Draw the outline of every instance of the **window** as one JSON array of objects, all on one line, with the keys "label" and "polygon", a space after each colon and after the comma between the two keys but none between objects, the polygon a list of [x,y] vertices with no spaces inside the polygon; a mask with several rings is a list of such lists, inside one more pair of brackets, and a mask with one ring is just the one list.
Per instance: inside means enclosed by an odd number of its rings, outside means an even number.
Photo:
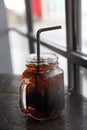
[{"label": "window", "polygon": [[[30,53],[33,53],[35,48],[35,52],[36,50],[36,44],[33,44],[36,40],[35,36],[38,29],[39,28],[56,25],[62,25],[62,30],[60,30],[53,32],[45,33],[41,35],[41,50],[48,51],[52,51],[58,54],[60,62],[60,65],[64,67],[65,77],[65,85],[68,85],[69,91],[73,89],[74,89],[80,92],[85,96],[86,88],[85,86],[87,81],[87,57],[86,34],[86,8],[84,7],[86,4],[85,0],[81,1],[83,0],[25,0],[26,10],[27,21],[28,31],[29,36],[28,39],[30,43],[29,45],[30,49]],[[63,61],[65,62],[63,64],[62,60]],[[65,66],[62,65],[65,64]],[[68,77],[66,76],[67,74],[68,76]]]}]

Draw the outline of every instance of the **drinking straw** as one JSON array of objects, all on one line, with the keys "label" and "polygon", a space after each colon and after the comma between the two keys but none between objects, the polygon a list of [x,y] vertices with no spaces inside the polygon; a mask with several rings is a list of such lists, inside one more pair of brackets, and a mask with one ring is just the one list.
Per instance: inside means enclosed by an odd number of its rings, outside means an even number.
[{"label": "drinking straw", "polygon": [[58,29],[61,29],[61,26],[51,26],[53,27],[42,28],[37,31],[37,62],[39,65],[40,61],[40,34],[45,31],[50,31]]}]

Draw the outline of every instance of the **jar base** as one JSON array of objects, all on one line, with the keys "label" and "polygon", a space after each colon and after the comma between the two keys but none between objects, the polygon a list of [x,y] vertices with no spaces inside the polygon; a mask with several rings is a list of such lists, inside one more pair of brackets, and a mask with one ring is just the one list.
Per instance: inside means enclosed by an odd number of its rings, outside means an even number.
[{"label": "jar base", "polygon": [[[35,120],[41,121],[52,120],[50,119],[55,119],[61,116],[61,112],[62,113],[64,109],[62,109],[57,112],[51,114],[47,117],[44,116],[46,115],[42,116],[44,115],[40,115],[39,118],[37,114],[36,117],[34,113],[34,115],[27,113],[26,114],[30,117]],[[22,112],[23,112],[23,111],[22,110]],[[53,116],[53,114],[54,114],[54,115]]]}]

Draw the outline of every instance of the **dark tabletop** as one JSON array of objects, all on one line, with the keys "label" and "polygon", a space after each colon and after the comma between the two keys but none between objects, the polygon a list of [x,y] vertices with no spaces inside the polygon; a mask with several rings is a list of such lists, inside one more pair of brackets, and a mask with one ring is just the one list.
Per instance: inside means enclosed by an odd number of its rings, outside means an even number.
[{"label": "dark tabletop", "polygon": [[21,81],[21,77],[20,76],[4,75],[0,75],[0,130],[29,130],[27,129],[32,130],[87,130],[87,99],[84,98],[80,95],[73,91],[72,94],[65,94],[65,108],[61,116],[61,117],[58,118],[53,120],[45,121],[38,121],[34,120],[27,116],[23,113],[21,111],[19,105],[19,86]]}]

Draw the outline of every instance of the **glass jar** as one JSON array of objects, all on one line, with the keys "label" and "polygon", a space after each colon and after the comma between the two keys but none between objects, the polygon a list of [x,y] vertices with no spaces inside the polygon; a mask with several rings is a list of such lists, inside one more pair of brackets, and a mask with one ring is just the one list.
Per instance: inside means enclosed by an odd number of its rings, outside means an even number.
[{"label": "glass jar", "polygon": [[37,55],[35,54],[31,54],[27,56],[26,63],[26,70],[23,72],[22,77],[22,82],[20,86],[20,107],[22,111],[23,112],[27,114],[33,118],[39,120],[43,120],[55,118],[61,115],[62,112],[64,108],[64,76],[63,71],[58,65],[58,57],[55,55],[57,54],[49,53],[41,54],[40,55],[40,61],[41,62],[37,63]]}]

